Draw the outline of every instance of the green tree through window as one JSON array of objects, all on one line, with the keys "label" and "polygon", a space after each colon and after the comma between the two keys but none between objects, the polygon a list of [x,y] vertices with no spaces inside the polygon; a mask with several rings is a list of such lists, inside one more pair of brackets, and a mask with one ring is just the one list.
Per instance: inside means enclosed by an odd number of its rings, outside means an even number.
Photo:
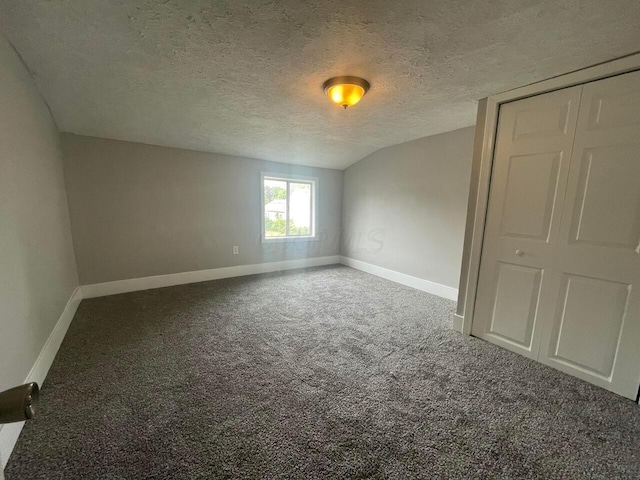
[{"label": "green tree through window", "polygon": [[314,208],[314,199],[315,179],[269,176],[263,175],[263,210],[264,238],[293,237],[299,237],[312,236],[314,231],[313,222],[315,217]]}]

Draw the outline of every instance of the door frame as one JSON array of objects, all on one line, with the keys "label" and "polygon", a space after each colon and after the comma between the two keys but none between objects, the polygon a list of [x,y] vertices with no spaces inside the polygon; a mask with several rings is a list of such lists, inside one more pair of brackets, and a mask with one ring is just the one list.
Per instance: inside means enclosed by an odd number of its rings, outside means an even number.
[{"label": "door frame", "polygon": [[640,53],[635,53],[620,58],[487,97],[479,101],[474,142],[466,224],[457,308],[453,316],[453,329],[470,336],[474,315],[487,210],[499,110],[501,104],[629,72],[640,69]]}]

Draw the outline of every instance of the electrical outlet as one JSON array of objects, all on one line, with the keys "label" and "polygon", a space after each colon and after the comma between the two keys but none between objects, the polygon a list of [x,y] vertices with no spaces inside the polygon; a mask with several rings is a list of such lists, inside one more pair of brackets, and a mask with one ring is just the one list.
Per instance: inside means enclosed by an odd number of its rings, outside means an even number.
[{"label": "electrical outlet", "polygon": [[237,246],[233,246],[233,255],[237,255],[239,252],[239,247]]}]

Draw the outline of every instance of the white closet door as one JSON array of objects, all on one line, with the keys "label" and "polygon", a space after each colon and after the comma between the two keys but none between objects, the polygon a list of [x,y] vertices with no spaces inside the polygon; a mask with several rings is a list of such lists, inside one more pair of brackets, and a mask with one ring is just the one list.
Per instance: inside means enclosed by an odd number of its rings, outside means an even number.
[{"label": "white closet door", "polygon": [[640,382],[640,71],[584,85],[560,228],[554,269],[547,274],[553,289],[548,299],[554,306],[552,314],[546,320],[539,357],[542,362],[627,397],[635,400]]},{"label": "white closet door", "polygon": [[578,86],[502,105],[500,110],[488,208],[472,334],[533,359],[537,359],[543,318],[551,316],[547,272],[552,268],[573,144],[582,87]]}]

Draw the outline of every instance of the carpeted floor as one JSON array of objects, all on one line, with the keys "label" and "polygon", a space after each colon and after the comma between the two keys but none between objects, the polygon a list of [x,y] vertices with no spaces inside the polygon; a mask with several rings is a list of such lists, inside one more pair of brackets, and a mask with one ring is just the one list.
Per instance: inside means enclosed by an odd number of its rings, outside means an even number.
[{"label": "carpeted floor", "polygon": [[345,267],[336,266],[238,278],[83,300],[44,386],[39,416],[26,425],[7,467],[6,479],[282,479],[579,478],[640,478],[640,408],[633,402],[474,338],[450,330],[450,316],[455,303]]}]

